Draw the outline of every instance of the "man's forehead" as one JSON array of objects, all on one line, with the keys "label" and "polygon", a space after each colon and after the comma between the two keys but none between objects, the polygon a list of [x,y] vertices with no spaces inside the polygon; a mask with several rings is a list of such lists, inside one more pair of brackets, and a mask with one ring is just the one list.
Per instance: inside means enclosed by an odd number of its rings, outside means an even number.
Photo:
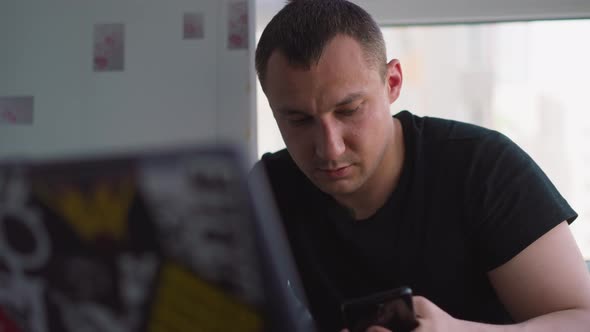
[{"label": "man's forehead", "polygon": [[267,73],[272,69],[276,71],[277,70],[290,70],[305,71],[309,70],[312,66],[317,65],[317,61],[310,61],[310,63],[299,63],[293,60],[290,60],[283,50],[279,49],[275,49],[271,54],[268,61],[267,66]]},{"label": "man's forehead", "polygon": [[360,46],[356,41],[348,37],[334,39],[331,45],[326,46],[319,60],[308,66],[293,64],[281,50],[275,50],[269,58],[265,80],[265,92],[273,110],[288,109],[332,108],[346,103],[352,99],[358,99],[367,94],[370,87],[375,87],[370,82],[374,80],[380,80],[376,69],[368,65]]},{"label": "man's forehead", "polygon": [[265,82],[272,76],[279,76],[273,78],[283,78],[283,75],[288,74],[294,76],[314,74],[320,72],[324,75],[322,77],[329,75],[335,78],[339,78],[350,72],[357,71],[361,74],[363,70],[371,69],[362,56],[356,56],[353,54],[338,54],[332,50],[324,51],[318,60],[310,60],[310,63],[300,63],[293,61],[281,50],[277,49],[271,55],[267,64]]},{"label": "man's forehead", "polygon": [[268,98],[271,109],[275,112],[287,114],[296,113],[311,113],[327,111],[343,107],[349,107],[364,100],[367,96],[367,91],[363,87],[358,90],[334,90],[324,94],[318,94],[294,93],[277,96],[276,94],[273,98]]},{"label": "man's forehead", "polygon": [[305,92],[303,90],[312,89],[318,78],[318,75],[314,75],[317,71],[316,65],[308,66],[292,64],[283,53],[282,51],[278,50],[272,53],[267,65],[266,76],[264,80],[266,86],[264,91],[268,92],[272,90],[273,94],[284,95],[295,95]]}]

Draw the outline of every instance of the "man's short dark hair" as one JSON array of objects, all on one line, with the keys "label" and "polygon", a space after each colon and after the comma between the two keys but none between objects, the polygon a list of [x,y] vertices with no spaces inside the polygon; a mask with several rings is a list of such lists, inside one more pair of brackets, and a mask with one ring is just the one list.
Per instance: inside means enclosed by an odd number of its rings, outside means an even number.
[{"label": "man's short dark hair", "polygon": [[385,45],[380,28],[370,15],[366,11],[355,4],[344,0],[292,0],[281,10],[276,14],[263,31],[256,50],[255,63],[257,73],[263,88],[268,61],[273,52],[278,49],[292,66],[307,69],[318,62],[327,43],[337,35],[349,36],[359,42],[365,54],[368,64],[378,69],[382,77],[385,78],[386,66],[386,54]]}]

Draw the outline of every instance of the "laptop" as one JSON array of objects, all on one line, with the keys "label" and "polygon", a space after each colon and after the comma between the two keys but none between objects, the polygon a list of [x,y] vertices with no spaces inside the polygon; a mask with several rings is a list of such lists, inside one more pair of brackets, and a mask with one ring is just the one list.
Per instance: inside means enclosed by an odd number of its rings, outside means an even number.
[{"label": "laptop", "polygon": [[0,330],[41,332],[68,331],[151,331],[313,331],[313,323],[304,306],[305,300],[289,248],[264,177],[256,172],[249,177],[242,154],[235,147],[215,145],[84,157],[45,161],[0,163]]}]

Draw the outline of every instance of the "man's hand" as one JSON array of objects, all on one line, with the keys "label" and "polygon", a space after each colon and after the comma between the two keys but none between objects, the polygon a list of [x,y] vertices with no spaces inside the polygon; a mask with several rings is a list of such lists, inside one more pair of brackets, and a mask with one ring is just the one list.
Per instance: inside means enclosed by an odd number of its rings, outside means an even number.
[{"label": "man's hand", "polygon": [[[414,310],[420,325],[412,331],[417,332],[448,332],[446,331],[461,332],[467,322],[456,319],[451,316],[429,300],[421,296],[414,296],[413,298]],[[366,332],[395,332],[379,326],[372,326]],[[345,329],[340,332],[349,332],[349,330]]]},{"label": "man's hand", "polygon": [[[462,331],[462,321],[454,318],[436,305],[424,297],[420,296],[414,296],[413,299],[414,309],[419,325],[414,331],[419,332],[439,332],[452,331],[457,332]],[[374,332],[381,331],[379,330],[375,330]]]},{"label": "man's hand", "polygon": [[[533,331],[537,332],[572,331],[587,332],[590,325],[590,276],[584,261],[566,221],[565,221],[542,236],[510,260],[488,273],[491,283],[503,304],[517,323],[512,325],[491,325],[455,319],[427,299],[418,296],[414,298],[414,307],[420,325],[414,332],[459,331]],[[388,332],[387,329],[372,327],[372,332]]]}]

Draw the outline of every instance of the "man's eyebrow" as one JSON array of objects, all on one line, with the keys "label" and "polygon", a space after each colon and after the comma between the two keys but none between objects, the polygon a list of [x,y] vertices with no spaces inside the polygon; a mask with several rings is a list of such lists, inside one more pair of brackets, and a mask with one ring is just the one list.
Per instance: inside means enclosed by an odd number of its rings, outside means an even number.
[{"label": "man's eyebrow", "polygon": [[[339,107],[347,105],[353,102],[358,99],[363,97],[363,93],[359,92],[355,92],[347,95],[341,100],[335,104],[335,107]],[[308,115],[305,111],[293,108],[287,108],[289,107],[284,108],[280,107],[277,110],[278,113],[288,115]]]},{"label": "man's eyebrow", "polygon": [[280,108],[279,110],[278,108],[278,113],[286,115],[300,115],[302,114],[304,115],[307,114],[303,111],[291,108]]},{"label": "man's eyebrow", "polygon": [[349,94],[335,105],[337,107],[343,106],[349,104],[358,99],[362,97],[362,93],[360,92],[354,92],[356,93],[351,93]]}]

